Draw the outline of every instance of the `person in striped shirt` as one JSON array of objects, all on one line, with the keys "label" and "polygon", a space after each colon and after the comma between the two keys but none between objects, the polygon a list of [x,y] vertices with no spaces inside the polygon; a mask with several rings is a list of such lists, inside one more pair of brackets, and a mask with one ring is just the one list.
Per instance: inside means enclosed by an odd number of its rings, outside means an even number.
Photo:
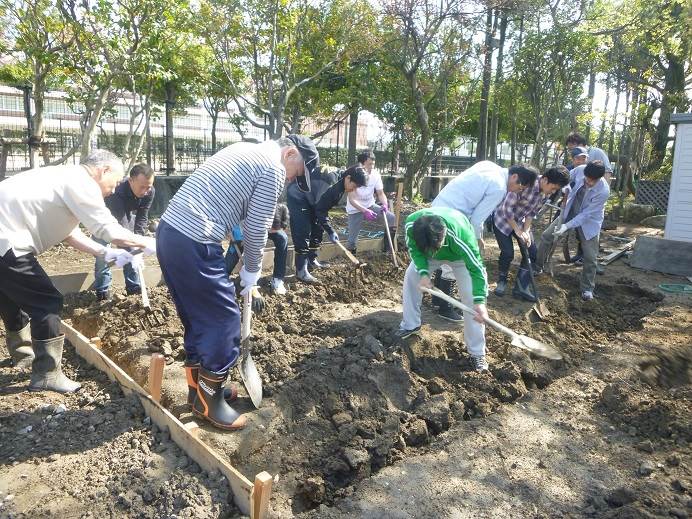
[{"label": "person in striped shirt", "polygon": [[240,429],[246,424],[246,418],[228,405],[226,399],[235,393],[224,388],[229,371],[237,362],[240,350],[240,317],[234,286],[226,274],[222,242],[232,231],[233,226],[241,224],[244,238],[243,265],[240,271],[242,295],[250,293],[260,277],[263,251],[279,197],[286,181],[295,181],[305,192],[310,190],[309,173],[319,165],[319,157],[312,140],[298,135],[290,135],[285,138],[258,144],[244,143],[233,144],[212,156],[187,179],[172,199],[157,229],[157,253],[162,272],[185,330],[186,370],[189,392],[188,400],[194,413],[221,429]]},{"label": "person in striped shirt", "polygon": [[508,274],[514,255],[513,238],[524,243],[528,253],[528,258],[524,256],[524,248],[522,248],[522,260],[513,290],[513,295],[535,303],[536,299],[530,288],[530,279],[528,269],[528,259],[533,265],[536,261],[536,253],[537,249],[532,234],[532,222],[549,197],[569,183],[569,174],[565,166],[557,166],[547,170],[532,186],[520,192],[508,192],[502,202],[494,212],[493,221],[494,232],[500,251],[498,275],[498,280],[494,294],[501,297],[506,293]]},{"label": "person in striped shirt", "polygon": [[412,260],[405,274],[403,289],[403,318],[396,336],[400,339],[405,339],[419,332],[421,327],[421,308],[422,294],[419,287],[432,288],[430,274],[444,264],[450,267],[458,284],[461,300],[469,307],[475,308],[476,314],[465,313],[464,332],[464,342],[475,370],[483,371],[488,369],[485,347],[485,333],[484,318],[488,317],[486,306],[487,290],[487,278],[474,227],[466,216],[454,209],[441,207],[434,207],[413,212],[406,220],[405,225],[406,243]]}]

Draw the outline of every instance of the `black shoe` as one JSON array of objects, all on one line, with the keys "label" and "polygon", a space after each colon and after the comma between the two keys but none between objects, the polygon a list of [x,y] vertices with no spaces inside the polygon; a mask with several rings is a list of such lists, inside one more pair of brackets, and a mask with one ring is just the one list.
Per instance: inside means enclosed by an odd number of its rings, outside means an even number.
[{"label": "black shoe", "polygon": [[532,289],[530,272],[525,268],[519,268],[513,289],[512,295],[517,298],[523,299],[530,302],[536,302],[537,300],[536,296]]},{"label": "black shoe", "polygon": [[109,289],[105,291],[100,291],[96,293],[96,297],[97,301],[111,301],[112,299],[112,295]]},{"label": "black shoe", "polygon": [[192,408],[194,414],[203,418],[218,428],[230,430],[242,429],[246,424],[247,420],[246,416],[242,415],[233,409],[224,399],[225,385],[228,375],[228,369],[224,372],[218,373],[212,372],[200,367],[199,369],[197,393]]},{"label": "black shoe", "polygon": [[420,325],[414,329],[410,330],[399,329],[395,332],[394,333],[395,338],[401,340],[407,339],[413,335],[418,335],[421,329]]},{"label": "black shoe", "polygon": [[494,295],[501,297],[505,295],[507,287],[507,279],[506,277],[504,278],[500,278],[497,283],[497,285],[494,291]]},{"label": "black shoe", "polygon": [[135,295],[141,295],[141,288],[136,288],[134,289],[126,289],[126,293],[128,296]]},{"label": "black shoe", "polygon": [[444,305],[441,305],[438,314],[438,316],[446,320],[457,323],[463,322],[463,315],[459,313],[448,303]]},{"label": "black shoe", "polygon": [[579,254],[576,255],[570,259],[570,263],[581,265],[583,264],[583,255]]}]

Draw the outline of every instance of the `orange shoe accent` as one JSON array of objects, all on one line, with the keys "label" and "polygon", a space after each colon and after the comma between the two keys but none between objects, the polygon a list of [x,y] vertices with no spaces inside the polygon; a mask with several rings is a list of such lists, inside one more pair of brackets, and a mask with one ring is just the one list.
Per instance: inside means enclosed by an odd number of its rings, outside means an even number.
[{"label": "orange shoe accent", "polygon": [[198,384],[193,375],[193,370],[199,370],[199,366],[186,366],[185,368],[187,381],[187,385],[196,389],[197,389],[198,385]]}]

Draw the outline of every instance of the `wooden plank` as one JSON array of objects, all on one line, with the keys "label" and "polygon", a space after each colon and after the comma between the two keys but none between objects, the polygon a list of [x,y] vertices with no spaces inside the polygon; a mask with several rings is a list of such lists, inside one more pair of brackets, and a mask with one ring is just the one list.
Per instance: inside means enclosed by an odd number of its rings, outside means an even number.
[{"label": "wooden plank", "polygon": [[256,475],[252,497],[252,502],[253,508],[251,514],[251,519],[259,519],[268,516],[269,510],[270,497],[272,488],[273,478],[268,472],[264,471]]},{"label": "wooden plank", "polygon": [[608,255],[599,262],[602,265],[608,265],[624,255],[627,251],[631,250],[636,242],[636,240],[632,240],[617,250]]},{"label": "wooden plank", "polygon": [[[400,221],[400,217],[403,199],[403,192],[404,184],[402,180],[397,186],[397,193],[395,205],[395,228],[398,233]],[[398,252],[398,240],[394,240],[394,248],[395,252]]]},{"label": "wooden plank", "polygon": [[[228,479],[234,498],[234,502],[244,514],[249,515],[252,510],[252,495],[255,487],[253,483],[211,449],[202,441],[188,430],[183,423],[157,402],[135,381],[106,355],[90,343],[88,339],[67,323],[62,321],[62,330],[68,340],[73,346],[77,354],[93,366],[102,371],[112,380],[117,381],[121,386],[126,394],[135,393],[144,407],[145,414],[162,430],[167,429],[172,439],[185,453],[205,470],[211,472],[218,470]],[[267,516],[256,516],[262,518]]]},{"label": "wooden plank", "polygon": [[149,387],[149,393],[155,401],[160,402],[161,394],[161,388],[163,377],[163,372],[165,364],[165,357],[160,353],[152,353],[150,360],[149,375],[148,379]]}]

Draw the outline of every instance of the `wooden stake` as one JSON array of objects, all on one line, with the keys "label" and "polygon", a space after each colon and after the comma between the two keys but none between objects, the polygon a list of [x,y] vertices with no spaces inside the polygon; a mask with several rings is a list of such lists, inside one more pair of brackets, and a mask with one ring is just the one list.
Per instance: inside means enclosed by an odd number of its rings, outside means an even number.
[{"label": "wooden stake", "polygon": [[149,377],[149,393],[156,402],[160,402],[163,371],[165,363],[165,359],[163,355],[159,353],[153,353],[150,360]]},{"label": "wooden stake", "polygon": [[[403,192],[404,184],[402,180],[397,186],[397,193],[395,205],[395,228],[398,232],[400,220],[400,216],[402,205]],[[398,252],[398,240],[395,239],[393,245],[395,252]]]},{"label": "wooden stake", "polygon": [[260,519],[268,516],[269,506],[273,480],[272,476],[268,472],[264,471],[256,475],[254,485],[252,501],[252,519]]}]

